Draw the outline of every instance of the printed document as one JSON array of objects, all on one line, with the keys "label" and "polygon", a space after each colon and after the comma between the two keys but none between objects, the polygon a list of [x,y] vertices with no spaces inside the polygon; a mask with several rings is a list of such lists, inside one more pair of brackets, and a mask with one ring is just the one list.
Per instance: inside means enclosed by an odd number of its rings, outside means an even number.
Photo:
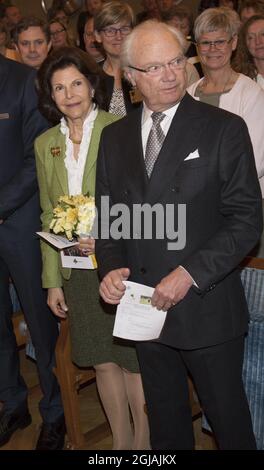
[{"label": "printed document", "polygon": [[36,232],[42,239],[56,248],[60,251],[62,267],[66,268],[81,269],[86,269],[93,270],[97,268],[97,264],[96,260],[95,255],[88,255],[80,251],[76,245],[80,245],[76,239],[70,240],[63,236],[48,232]]},{"label": "printed document", "polygon": [[78,241],[74,240],[69,241],[66,237],[54,234],[55,233],[45,232],[36,232],[40,237],[53,246],[60,250],[63,249],[74,246],[74,245],[78,245]]},{"label": "printed document", "polygon": [[120,303],[117,308],[116,316],[113,333],[113,336],[136,341],[140,341],[151,340],[159,338],[162,329],[165,321],[167,312],[157,309],[151,305],[151,298],[154,292],[154,288],[130,281],[124,281],[126,288],[125,294],[122,298]]}]

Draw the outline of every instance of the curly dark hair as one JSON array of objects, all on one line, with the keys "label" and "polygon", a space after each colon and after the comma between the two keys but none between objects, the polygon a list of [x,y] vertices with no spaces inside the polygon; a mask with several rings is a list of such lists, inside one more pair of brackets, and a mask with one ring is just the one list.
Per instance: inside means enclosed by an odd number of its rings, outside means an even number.
[{"label": "curly dark hair", "polygon": [[87,79],[94,90],[94,95],[92,99],[96,106],[102,109],[106,109],[105,98],[105,90],[102,70],[90,55],[83,51],[75,47],[61,47],[50,54],[41,65],[37,75],[37,88],[39,100],[39,107],[43,115],[53,124],[57,124],[63,115],[57,107],[52,97],[51,78],[56,71],[65,69],[71,66],[76,67]]},{"label": "curly dark hair", "polygon": [[249,27],[254,23],[259,20],[264,20],[264,15],[254,15],[245,22],[242,26],[239,33],[238,38],[238,42],[237,47],[234,58],[232,62],[232,66],[237,72],[242,73],[248,76],[253,79],[256,79],[258,72],[254,62],[254,59],[249,51],[246,40]]}]

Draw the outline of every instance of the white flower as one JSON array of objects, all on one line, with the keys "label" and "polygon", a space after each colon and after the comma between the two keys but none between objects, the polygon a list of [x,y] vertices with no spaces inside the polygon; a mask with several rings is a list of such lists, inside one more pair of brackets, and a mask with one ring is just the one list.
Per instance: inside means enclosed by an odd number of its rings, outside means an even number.
[{"label": "white flower", "polygon": [[50,228],[55,233],[64,233],[67,238],[72,238],[73,235],[88,234],[91,232],[96,214],[94,197],[90,197],[81,195],[75,196],[62,196],[59,198],[59,202],[57,206],[53,211],[54,216],[50,224]]}]

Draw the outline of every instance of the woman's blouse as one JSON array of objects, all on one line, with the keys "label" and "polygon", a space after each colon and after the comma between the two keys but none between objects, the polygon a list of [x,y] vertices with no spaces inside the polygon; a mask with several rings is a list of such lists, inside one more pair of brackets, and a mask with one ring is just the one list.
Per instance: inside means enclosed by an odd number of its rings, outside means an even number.
[{"label": "woman's blouse", "polygon": [[120,89],[114,88],[109,106],[109,112],[115,115],[117,115],[121,117],[124,117],[127,113],[126,114],[126,109],[123,91],[124,90]]},{"label": "woman's blouse", "polygon": [[74,150],[73,143],[69,137],[69,128],[66,119],[62,117],[61,122],[60,130],[65,136],[66,142],[66,155],[64,160],[65,166],[67,170],[68,180],[69,195],[77,195],[82,193],[82,183],[85,165],[91,139],[92,131],[94,126],[94,122],[99,111],[95,108],[89,113],[84,122],[83,127],[83,133],[77,161],[74,157]]},{"label": "woman's blouse", "polygon": [[216,107],[219,107],[220,97],[222,93],[215,93],[205,94],[200,87],[197,87],[195,91],[195,95],[194,96],[199,98],[200,101],[205,103],[208,104],[212,105]]},{"label": "woman's blouse", "polygon": [[257,83],[258,83],[263,90],[264,90],[264,76],[260,74],[258,74],[256,78]]}]

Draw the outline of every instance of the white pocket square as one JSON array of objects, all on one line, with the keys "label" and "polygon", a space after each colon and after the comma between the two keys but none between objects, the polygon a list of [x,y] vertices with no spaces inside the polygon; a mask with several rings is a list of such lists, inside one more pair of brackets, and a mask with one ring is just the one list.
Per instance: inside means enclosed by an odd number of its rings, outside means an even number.
[{"label": "white pocket square", "polygon": [[200,158],[200,156],[197,148],[195,151],[190,153],[184,160],[185,161],[189,160],[194,159]]}]

